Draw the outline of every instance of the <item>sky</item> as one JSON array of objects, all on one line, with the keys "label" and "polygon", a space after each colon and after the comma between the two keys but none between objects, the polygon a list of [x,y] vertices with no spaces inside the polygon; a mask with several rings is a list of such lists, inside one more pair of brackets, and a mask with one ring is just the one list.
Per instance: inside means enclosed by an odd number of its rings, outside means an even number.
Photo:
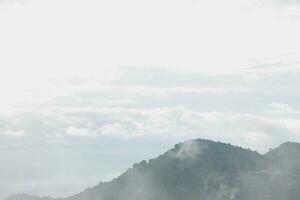
[{"label": "sky", "polygon": [[137,162],[155,157],[164,152],[178,142],[196,138],[203,138],[227,142],[263,153],[286,141],[300,142],[300,0],[151,0],[116,0],[110,1],[88,0],[0,0],[0,199],[12,193],[21,192],[58,197],[71,195],[103,181],[111,180]]}]

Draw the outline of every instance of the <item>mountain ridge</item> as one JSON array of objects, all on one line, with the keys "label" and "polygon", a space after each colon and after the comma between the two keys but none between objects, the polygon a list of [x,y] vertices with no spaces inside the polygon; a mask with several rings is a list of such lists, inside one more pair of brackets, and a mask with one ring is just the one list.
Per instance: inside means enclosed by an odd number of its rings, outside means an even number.
[{"label": "mountain ridge", "polygon": [[[211,140],[197,139],[177,144],[171,149],[156,158],[145,161],[135,164],[118,177],[109,182],[101,182],[96,186],[89,188],[82,192],[66,198],[56,198],[19,195],[10,196],[5,200],[116,200],[125,199],[134,200],[138,199],[151,200],[157,199],[166,200],[190,200],[203,199],[207,200],[246,199],[277,199],[268,190],[272,190],[274,182],[285,179],[298,187],[298,181],[293,179],[300,174],[300,161],[296,162],[289,161],[288,157],[290,150],[294,154],[300,151],[300,144],[289,142],[285,143],[265,154],[260,154],[256,151],[220,142],[216,142]],[[271,186],[266,191],[262,190],[258,185],[264,185]],[[291,162],[293,167],[283,164],[286,162]],[[290,190],[295,193],[296,191],[292,188],[286,188],[286,190]],[[287,158],[277,159],[283,155],[287,156]],[[285,200],[294,199],[287,197]]]}]

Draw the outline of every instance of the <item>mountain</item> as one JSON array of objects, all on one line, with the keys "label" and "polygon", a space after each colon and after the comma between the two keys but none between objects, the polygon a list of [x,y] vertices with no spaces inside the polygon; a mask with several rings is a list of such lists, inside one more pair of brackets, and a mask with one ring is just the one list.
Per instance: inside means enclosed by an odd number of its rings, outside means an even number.
[{"label": "mountain", "polygon": [[300,144],[298,143],[287,142],[272,150],[266,154],[266,157],[271,160],[278,169],[276,170],[284,171],[295,174],[300,174],[300,159],[296,159],[299,157],[300,148]]},{"label": "mountain", "polygon": [[117,178],[109,182],[101,183],[78,194],[67,198],[52,199],[47,197],[42,198],[25,195],[13,195],[6,200],[296,200],[300,200],[300,157],[300,144],[294,143],[286,143],[275,149],[263,155],[253,151],[223,143],[199,139],[189,141],[175,145],[175,147],[157,158],[135,164],[124,173]]},{"label": "mountain", "polygon": [[48,197],[41,197],[25,194],[13,194],[15,195],[11,195],[8,199],[13,200],[49,200],[52,198]]}]

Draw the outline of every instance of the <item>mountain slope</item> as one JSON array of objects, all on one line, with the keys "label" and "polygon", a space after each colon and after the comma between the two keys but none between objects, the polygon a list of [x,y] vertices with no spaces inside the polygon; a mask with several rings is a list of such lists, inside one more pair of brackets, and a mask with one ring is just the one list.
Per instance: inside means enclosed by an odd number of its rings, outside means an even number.
[{"label": "mountain slope", "polygon": [[277,170],[284,171],[295,174],[300,174],[300,158],[299,160],[300,144],[298,143],[287,142],[272,150],[265,155],[277,168]]},{"label": "mountain slope", "polygon": [[[96,186],[74,196],[58,200],[200,200],[251,200],[290,200],[299,199],[300,195],[296,189],[300,186],[297,173],[294,169],[287,173],[284,163],[291,161],[281,157],[282,155],[292,157],[300,153],[300,149],[287,147],[284,145],[262,156],[256,152],[227,144],[200,139],[189,141],[175,145],[175,147],[157,158],[146,161],[136,164],[120,176],[110,182],[100,183]],[[19,195],[18,199],[9,198],[6,200],[43,200],[45,199],[25,198]],[[297,166],[297,162],[290,162],[290,165]]]}]

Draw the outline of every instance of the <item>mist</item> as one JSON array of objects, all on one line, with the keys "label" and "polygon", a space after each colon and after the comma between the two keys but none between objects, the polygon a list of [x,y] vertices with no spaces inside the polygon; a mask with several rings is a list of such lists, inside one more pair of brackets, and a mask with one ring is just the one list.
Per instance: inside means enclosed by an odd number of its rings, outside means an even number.
[{"label": "mist", "polygon": [[[297,199],[298,174],[295,143],[300,142],[300,39],[300,5],[298,0],[151,0],[118,0],[114,1],[80,0],[0,0],[0,200],[15,194],[29,194],[26,200],[36,200],[40,197],[69,198],[89,188],[88,192],[73,198],[92,199],[96,196],[110,200],[124,198],[138,199],[186,200],[200,197],[205,200],[232,199]],[[225,154],[215,145],[199,144],[196,139],[201,138],[259,152],[255,159],[244,151],[246,158],[230,159],[239,154],[237,149],[220,145],[222,150],[235,149]],[[295,142],[279,151],[271,151],[288,141]],[[161,155],[164,159],[153,163],[149,161]],[[236,162],[247,163],[242,166]],[[217,157],[215,151],[221,154]],[[257,164],[259,169],[253,168]]]}]

